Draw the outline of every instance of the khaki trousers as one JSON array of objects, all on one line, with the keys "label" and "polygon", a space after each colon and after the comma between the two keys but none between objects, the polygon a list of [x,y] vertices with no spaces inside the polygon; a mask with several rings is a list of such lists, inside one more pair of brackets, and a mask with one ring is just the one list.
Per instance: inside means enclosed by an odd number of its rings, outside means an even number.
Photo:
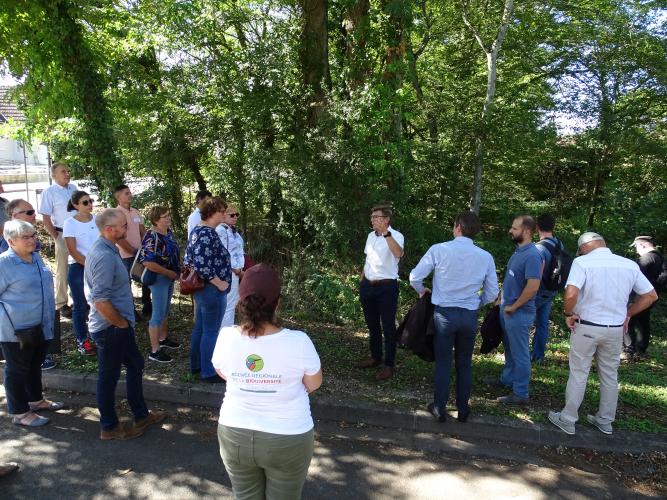
[{"label": "khaki trousers", "polygon": [[68,263],[67,259],[69,254],[63,236],[61,232],[58,233],[58,238],[54,240],[55,246],[55,270],[54,274],[55,282],[55,303],[56,309],[59,309],[68,303],[67,285],[67,281]]},{"label": "khaki trousers", "polygon": [[614,421],[617,407],[618,395],[618,381],[617,376],[623,342],[623,327],[602,327],[578,324],[570,337],[569,366],[569,375],[565,395],[566,403],[561,413],[561,418],[566,421],[574,423],[578,420],[578,410],[582,402],[593,357],[595,357],[600,384],[600,398],[599,407],[596,417],[600,423],[606,424]]}]

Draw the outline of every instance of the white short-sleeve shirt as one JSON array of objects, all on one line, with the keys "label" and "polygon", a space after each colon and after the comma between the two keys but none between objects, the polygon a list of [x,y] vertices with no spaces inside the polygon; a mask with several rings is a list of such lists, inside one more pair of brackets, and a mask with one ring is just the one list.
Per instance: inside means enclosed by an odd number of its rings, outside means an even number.
[{"label": "white short-sleeve shirt", "polygon": [[[88,253],[93,244],[99,238],[99,231],[95,222],[95,216],[93,215],[92,219],[87,222],[81,222],[73,217],[66,219],[63,228],[63,237],[71,237],[76,239],[76,250],[85,257]],[[76,261],[70,254],[68,257],[68,263],[73,265]]]},{"label": "white short-sleeve shirt", "polygon": [[197,226],[201,221],[201,214],[199,208],[195,208],[195,210],[189,215],[188,220],[187,227],[188,225],[188,238],[189,240],[189,236],[196,225]]},{"label": "white short-sleeve shirt", "polygon": [[42,215],[47,215],[51,217],[51,221],[54,226],[62,229],[66,219],[76,215],[77,211],[67,211],[67,205],[72,195],[78,189],[75,184],[70,183],[64,187],[56,183],[54,183],[43,191],[41,197],[39,210]]},{"label": "white short-sleeve shirt", "polygon": [[[364,268],[364,275],[369,280],[394,279],[398,279],[398,266],[400,258],[395,257],[392,253],[384,236],[378,235],[373,230],[368,236],[364,251],[366,258]],[[403,250],[404,247],[404,236],[398,231],[389,226],[388,229],[394,239]]]},{"label": "white short-sleeve shirt", "polygon": [[632,291],[640,295],[648,293],[654,288],[641,272],[638,265],[632,260],[613,254],[609,248],[602,247],[574,259],[568,279],[567,285],[572,285],[580,289],[574,311],[581,319],[603,325],[622,325],[626,319],[628,299]]},{"label": "white short-sleeve shirt", "polygon": [[263,432],[286,435],[302,434],[313,428],[308,394],[302,380],[305,375],[315,375],[320,369],[320,359],[310,338],[302,331],[284,329],[274,334],[252,338],[242,334],[238,326],[221,328],[212,357],[212,365],[223,374],[227,381],[225,394],[220,413],[219,423],[226,426],[255,430]]}]

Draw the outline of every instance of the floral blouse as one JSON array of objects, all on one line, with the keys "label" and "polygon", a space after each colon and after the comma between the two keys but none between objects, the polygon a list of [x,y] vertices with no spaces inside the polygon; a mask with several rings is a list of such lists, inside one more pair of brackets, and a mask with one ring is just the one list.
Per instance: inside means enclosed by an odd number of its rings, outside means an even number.
[{"label": "floral blouse", "polygon": [[163,235],[156,231],[149,229],[145,234],[141,244],[141,254],[139,258],[139,262],[153,262],[172,271],[178,272],[180,268],[180,254],[178,246],[174,238],[173,232],[169,229],[167,234]]},{"label": "floral blouse", "polygon": [[209,281],[216,277],[226,282],[231,285],[231,269],[230,254],[224,246],[214,229],[203,225],[197,225],[190,234],[189,240],[184,259],[184,264],[192,266],[199,276],[204,280]]}]

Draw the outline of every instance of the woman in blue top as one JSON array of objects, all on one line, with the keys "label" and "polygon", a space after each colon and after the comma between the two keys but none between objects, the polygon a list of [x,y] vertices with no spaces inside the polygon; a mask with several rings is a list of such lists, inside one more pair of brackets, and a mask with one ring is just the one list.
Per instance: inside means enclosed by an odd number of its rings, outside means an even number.
[{"label": "woman in blue top", "polygon": [[151,228],[145,233],[141,245],[139,260],[150,272],[154,273],[154,283],[148,283],[151,293],[153,306],[148,328],[151,346],[151,351],[147,359],[164,363],[172,362],[172,358],[163,349],[178,349],[181,344],[168,338],[168,317],[174,286],[174,281],[178,278],[180,270],[180,260],[179,249],[171,229],[171,216],[168,208],[163,206],[154,206],[148,212],[148,217],[151,223]]},{"label": "woman in blue top", "polygon": [[[41,376],[41,365],[45,358],[49,341],[53,338],[55,307],[52,275],[36,251],[36,231],[32,225],[24,221],[12,220],[4,225],[4,237],[11,248],[0,255],[0,344],[6,361],[4,379],[8,409],[14,424],[33,427],[45,425],[50,420],[33,412],[60,409],[65,405],[43,399]],[[22,335],[23,343],[15,332],[29,329],[33,334],[29,343]]]},{"label": "woman in blue top", "polygon": [[200,210],[202,220],[191,232],[183,264],[192,266],[197,273],[206,283],[205,287],[194,293],[195,313],[195,323],[192,331],[190,365],[192,373],[199,373],[202,381],[214,383],[223,381],[216,373],[211,361],[218,334],[226,307],[226,298],[231,282],[231,270],[230,255],[221,242],[215,230],[222,221],[227,205],[222,199],[216,197],[207,201]]}]

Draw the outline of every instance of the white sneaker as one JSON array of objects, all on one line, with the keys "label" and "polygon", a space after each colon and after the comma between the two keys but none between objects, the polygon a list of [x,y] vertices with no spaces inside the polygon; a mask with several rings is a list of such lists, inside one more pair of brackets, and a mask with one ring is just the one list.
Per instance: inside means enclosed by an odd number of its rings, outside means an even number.
[{"label": "white sneaker", "polygon": [[612,425],[609,423],[602,423],[597,420],[596,416],[592,415],[587,415],[587,421],[599,429],[603,433],[609,435],[613,433]]},{"label": "white sneaker", "polygon": [[549,411],[548,416],[549,421],[553,424],[559,428],[564,432],[569,435],[575,435],[575,424],[561,419],[561,413],[559,412]]}]

